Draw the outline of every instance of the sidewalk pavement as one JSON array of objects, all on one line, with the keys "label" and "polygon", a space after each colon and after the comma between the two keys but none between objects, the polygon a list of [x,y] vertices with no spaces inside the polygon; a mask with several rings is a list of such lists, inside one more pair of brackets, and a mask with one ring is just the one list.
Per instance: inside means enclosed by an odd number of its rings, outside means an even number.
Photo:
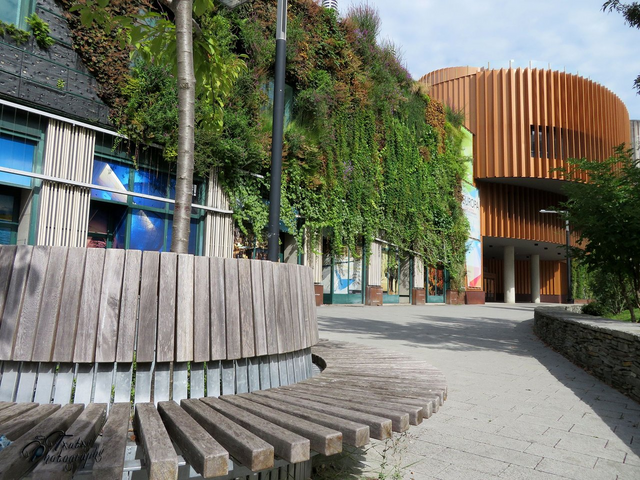
[{"label": "sidewalk pavement", "polygon": [[640,405],[599,381],[543,344],[532,332],[533,306],[529,304],[489,304],[481,306],[385,306],[381,307],[323,306],[318,309],[320,337],[364,344],[398,351],[429,362],[445,374],[448,382],[448,398],[437,414],[390,442],[376,442],[358,459],[355,478],[429,480],[542,479],[640,479]]}]

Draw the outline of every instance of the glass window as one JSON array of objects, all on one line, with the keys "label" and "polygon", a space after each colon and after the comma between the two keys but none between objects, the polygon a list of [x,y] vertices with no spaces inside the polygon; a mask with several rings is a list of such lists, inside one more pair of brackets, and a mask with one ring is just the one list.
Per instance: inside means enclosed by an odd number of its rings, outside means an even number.
[{"label": "glass window", "polygon": [[0,245],[8,245],[16,243],[16,236],[18,224],[17,221],[17,200],[15,195],[7,194],[0,194]]},{"label": "glass window", "polygon": [[[167,174],[159,172],[148,171],[139,169],[134,172],[134,186],[133,191],[139,193],[160,197],[167,197]],[[134,197],[133,202],[137,205],[163,209],[167,203],[158,201],[138,197]],[[175,180],[172,178],[173,191],[174,196],[169,198],[174,198],[175,194]]]},{"label": "glass window", "polygon": [[[93,184],[106,187],[115,190],[124,192],[128,191],[130,172],[131,169],[127,166],[112,162],[95,159],[94,163],[92,179]],[[128,199],[127,195],[100,190],[92,189],[90,197],[101,200],[108,200],[123,203],[127,203]]]},{"label": "glass window", "polygon": [[131,216],[131,228],[129,248],[143,250],[164,251],[165,225],[165,215],[145,210],[133,210]]},{"label": "glass window", "polygon": [[0,20],[1,20],[7,23],[13,24],[21,28],[27,28],[27,26],[25,18],[33,13],[34,9],[34,0],[2,0],[0,3]]},{"label": "glass window", "polygon": [[[23,138],[0,134],[0,166],[17,170],[21,170],[29,172],[33,171],[34,156],[36,143]],[[32,178],[28,177],[0,172],[0,183],[26,187],[31,187]]]}]

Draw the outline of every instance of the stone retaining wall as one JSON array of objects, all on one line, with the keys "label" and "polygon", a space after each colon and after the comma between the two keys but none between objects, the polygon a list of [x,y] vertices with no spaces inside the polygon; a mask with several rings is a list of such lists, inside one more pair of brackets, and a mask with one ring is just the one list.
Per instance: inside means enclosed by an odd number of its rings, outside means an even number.
[{"label": "stone retaining wall", "polygon": [[540,307],[535,310],[534,331],[539,338],[578,365],[586,369],[596,377],[640,403],[640,324],[625,323],[603,318],[579,314],[580,305],[563,308],[553,307]]}]

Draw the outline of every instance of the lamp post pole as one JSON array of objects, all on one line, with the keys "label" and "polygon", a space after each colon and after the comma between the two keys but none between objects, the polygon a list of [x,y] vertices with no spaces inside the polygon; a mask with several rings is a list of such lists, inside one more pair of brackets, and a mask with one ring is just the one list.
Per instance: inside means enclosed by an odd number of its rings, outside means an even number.
[{"label": "lamp post pole", "polygon": [[[567,274],[567,304],[573,304],[574,300],[572,290],[572,271],[570,249],[571,242],[570,235],[570,230],[569,221],[567,218],[565,221],[565,227],[566,239],[565,244],[566,252]],[[567,211],[559,210],[544,210],[544,209],[539,211],[542,213],[563,214],[567,215]]]},{"label": "lamp post pole", "polygon": [[284,100],[285,78],[287,10],[287,0],[277,0],[276,50],[274,84],[273,126],[272,135],[271,172],[268,241],[268,261],[279,262],[279,235],[281,190],[282,158],[284,123]]}]

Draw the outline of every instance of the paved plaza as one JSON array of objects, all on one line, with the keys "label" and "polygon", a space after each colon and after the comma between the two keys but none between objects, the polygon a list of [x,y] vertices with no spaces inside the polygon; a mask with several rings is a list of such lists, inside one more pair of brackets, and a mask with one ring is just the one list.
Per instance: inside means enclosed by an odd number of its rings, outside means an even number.
[{"label": "paved plaza", "polygon": [[396,436],[393,442],[377,442],[364,453],[356,451],[349,457],[357,465],[351,478],[476,480],[489,479],[555,479],[568,478],[578,480],[605,479],[640,479],[640,405],[604,384],[544,345],[532,332],[533,306],[526,304],[490,304],[481,306],[323,306],[317,310],[321,337],[364,344],[401,352],[429,362],[445,374],[448,382],[448,399],[436,414],[406,434]]}]

